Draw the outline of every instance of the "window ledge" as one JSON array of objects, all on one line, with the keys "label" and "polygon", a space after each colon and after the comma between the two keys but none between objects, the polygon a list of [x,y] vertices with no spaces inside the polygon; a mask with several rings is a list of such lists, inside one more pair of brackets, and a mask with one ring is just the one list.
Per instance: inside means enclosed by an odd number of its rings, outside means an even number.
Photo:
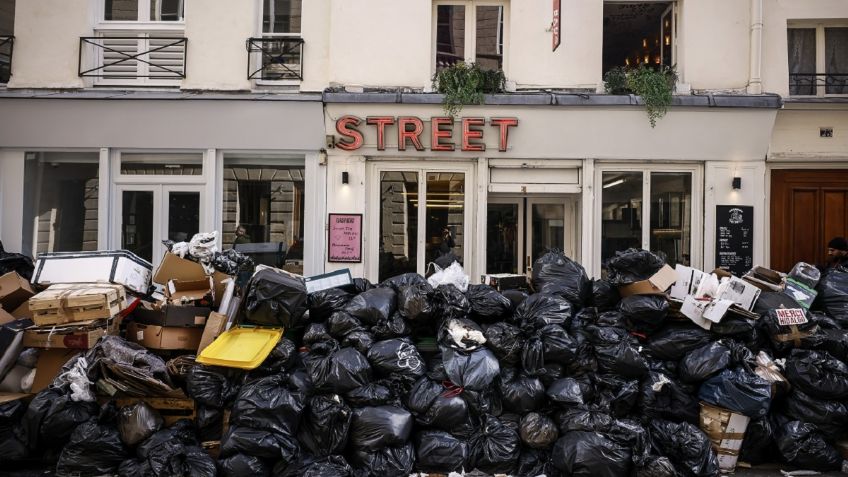
[{"label": "window ledge", "polygon": [[172,91],[160,90],[152,91],[119,89],[60,90],[16,90],[0,88],[0,99],[61,99],[84,100],[213,100],[246,101],[293,101],[320,102],[322,98],[319,93],[290,93],[256,92],[234,93],[184,90],[180,91]]},{"label": "window ledge", "polygon": [[807,104],[848,104],[848,96],[826,96],[822,97],[806,96],[788,96],[783,99],[784,103]]}]

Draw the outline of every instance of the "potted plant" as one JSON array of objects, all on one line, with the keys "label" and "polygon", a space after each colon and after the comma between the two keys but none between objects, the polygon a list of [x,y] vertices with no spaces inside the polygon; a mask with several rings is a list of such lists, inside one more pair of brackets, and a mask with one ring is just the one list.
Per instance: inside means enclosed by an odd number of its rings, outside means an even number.
[{"label": "potted plant", "polygon": [[675,67],[662,66],[654,69],[641,63],[638,67],[632,68],[617,67],[610,70],[604,75],[604,83],[605,91],[609,94],[634,94],[640,96],[645,105],[651,127],[655,127],[657,120],[665,115],[672,102],[672,94],[678,77]]},{"label": "potted plant", "polygon": [[433,78],[433,86],[436,91],[444,95],[443,106],[446,114],[452,117],[456,116],[465,104],[483,104],[485,94],[503,93],[505,85],[505,77],[502,70],[487,70],[473,63],[458,62],[436,72]]}]

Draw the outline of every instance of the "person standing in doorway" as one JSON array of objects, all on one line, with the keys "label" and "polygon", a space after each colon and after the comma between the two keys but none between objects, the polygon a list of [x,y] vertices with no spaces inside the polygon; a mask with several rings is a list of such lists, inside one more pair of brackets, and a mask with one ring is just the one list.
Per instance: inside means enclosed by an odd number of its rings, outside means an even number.
[{"label": "person standing in doorway", "polygon": [[452,252],[455,246],[455,242],[451,231],[449,227],[445,226],[442,231],[442,239],[439,248],[440,255],[446,255]]},{"label": "person standing in doorway", "polygon": [[247,230],[243,225],[239,225],[236,229],[235,234],[235,238],[233,244],[233,246],[240,244],[252,243],[252,241],[249,235],[247,235]]},{"label": "person standing in doorway", "polygon": [[844,237],[835,237],[828,242],[827,249],[826,262],[822,265],[818,266],[823,276],[833,269],[841,266],[848,267],[848,240]]}]

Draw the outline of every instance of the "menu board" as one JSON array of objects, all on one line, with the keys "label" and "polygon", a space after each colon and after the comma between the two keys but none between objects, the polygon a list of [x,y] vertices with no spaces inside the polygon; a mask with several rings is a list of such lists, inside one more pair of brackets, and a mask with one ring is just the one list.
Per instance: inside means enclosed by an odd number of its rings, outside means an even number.
[{"label": "menu board", "polygon": [[333,214],[329,214],[328,229],[328,262],[362,263],[362,214]]},{"label": "menu board", "polygon": [[716,210],[716,237],[715,254],[717,267],[725,269],[737,276],[742,276],[753,267],[753,242],[754,210],[753,206],[735,206],[717,205]]}]

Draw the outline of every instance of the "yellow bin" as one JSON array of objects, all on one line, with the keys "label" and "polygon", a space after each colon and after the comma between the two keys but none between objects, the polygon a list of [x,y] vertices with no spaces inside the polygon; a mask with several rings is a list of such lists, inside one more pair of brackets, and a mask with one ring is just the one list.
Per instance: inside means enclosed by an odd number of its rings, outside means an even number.
[{"label": "yellow bin", "polygon": [[223,333],[218,337],[201,352],[195,361],[203,364],[251,370],[259,366],[267,357],[282,337],[284,330],[280,328],[258,328],[241,326],[234,328]]}]

